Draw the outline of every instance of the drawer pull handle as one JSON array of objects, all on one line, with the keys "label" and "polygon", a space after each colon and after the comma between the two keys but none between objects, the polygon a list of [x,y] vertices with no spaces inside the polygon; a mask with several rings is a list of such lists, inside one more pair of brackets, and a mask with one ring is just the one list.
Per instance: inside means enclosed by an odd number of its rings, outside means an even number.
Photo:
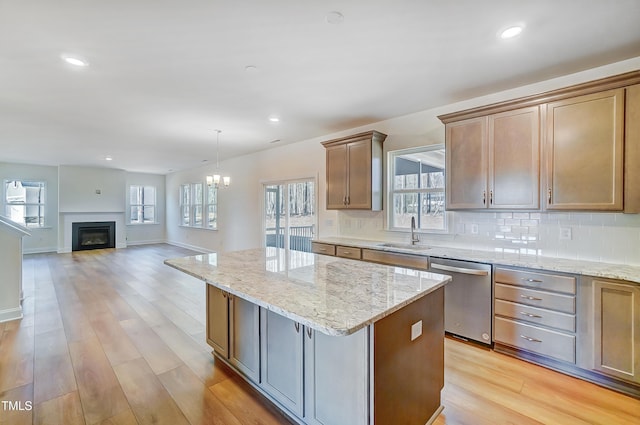
[{"label": "drawer pull handle", "polygon": [[531,318],[542,318],[542,316],[526,312],[520,312],[520,314]]},{"label": "drawer pull handle", "polygon": [[522,278],[522,280],[527,282],[534,283],[543,283],[543,281],[541,280],[529,278]]},{"label": "drawer pull handle", "polygon": [[343,254],[345,255],[349,255],[352,253],[349,251],[343,251]]},{"label": "drawer pull handle", "polygon": [[528,341],[533,342],[540,343],[543,341],[535,338],[534,338],[523,335],[520,335],[520,337]]},{"label": "drawer pull handle", "polygon": [[306,328],[307,334],[307,335],[311,340],[312,336],[312,329],[308,327]]},{"label": "drawer pull handle", "polygon": [[325,248],[319,248],[319,251],[324,252],[326,252],[327,249]]},{"label": "drawer pull handle", "polygon": [[299,333],[300,329],[300,323],[296,322],[295,321],[294,325],[297,333]]},{"label": "drawer pull handle", "polygon": [[540,301],[543,299],[539,298],[526,295],[520,295],[520,297],[525,299],[530,300]]}]

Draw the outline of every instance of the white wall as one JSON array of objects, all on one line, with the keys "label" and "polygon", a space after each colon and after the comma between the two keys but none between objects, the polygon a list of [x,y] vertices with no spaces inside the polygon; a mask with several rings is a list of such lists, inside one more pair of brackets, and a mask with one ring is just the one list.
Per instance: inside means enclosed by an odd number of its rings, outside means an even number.
[{"label": "white wall", "polygon": [[165,175],[160,175],[140,173],[126,173],[126,187],[125,218],[128,223],[128,216],[130,209],[129,186],[134,185],[154,186],[156,189],[156,224],[127,224],[126,232],[127,244],[130,245],[154,243],[160,243],[166,241],[165,179]]},{"label": "white wall", "polygon": [[[204,182],[206,175],[215,173],[215,165],[209,165],[167,175],[167,238],[168,242],[183,246],[205,250],[214,250],[227,251],[260,247],[263,243],[263,229],[262,210],[263,184],[268,182],[306,178],[317,178],[317,192],[321,194],[325,193],[325,170],[324,149],[320,143],[321,138],[270,149],[221,162],[220,172],[231,177],[231,185],[227,188],[220,188],[218,192],[218,231],[180,227],[179,204],[179,186],[186,183]],[[319,223],[327,235],[336,234],[336,212],[326,212],[324,195],[318,199]]]},{"label": "white wall", "polygon": [[[216,232],[179,227],[178,194],[180,184],[204,180],[204,176],[213,172],[212,167],[203,167],[167,175],[167,240],[172,243],[209,250],[233,250],[260,246],[262,242],[262,182],[275,180],[319,175],[318,188],[318,233],[321,237],[338,235],[381,240],[405,240],[409,237],[404,233],[385,231],[385,212],[329,211],[325,210],[325,153],[320,141],[374,129],[389,135],[384,144],[384,153],[393,150],[444,142],[444,125],[437,119],[438,115],[543,92],[626,72],[640,69],[640,56],[629,60],[542,82],[400,117],[228,160],[221,163],[221,169],[232,175],[232,187],[221,189],[219,199],[220,230]],[[505,252],[536,252],[542,255],[554,255],[569,258],[588,258],[603,261],[640,265],[640,215],[608,214],[604,213],[584,214],[524,213],[505,213],[465,212],[451,214],[451,233],[447,235],[429,235],[422,238],[432,243],[481,249],[501,250]],[[571,241],[559,240],[559,226],[572,226],[574,237]],[[478,224],[479,234],[470,234],[471,224]]]},{"label": "white wall", "polygon": [[[65,223],[69,217],[76,216],[79,220],[83,217],[93,220],[98,216],[110,220],[114,219],[104,215],[107,213],[121,223],[117,238],[118,247],[123,247],[129,244],[160,243],[166,241],[165,176],[140,173],[130,173],[120,170],[87,167],[53,166],[46,166],[0,162],[0,182],[7,180],[23,180],[44,181],[46,185],[45,228],[30,228],[31,236],[24,238],[23,245],[25,253],[68,251],[70,246],[65,230]],[[127,190],[129,185],[154,185],[157,190],[157,207],[158,224],[125,225],[128,208]],[[62,203],[63,208],[59,208],[59,196]],[[100,189],[100,196],[95,193],[96,189]]]},{"label": "white wall", "polygon": [[[41,181],[45,182],[46,186],[45,213],[45,228],[30,228],[31,236],[24,237],[23,244],[24,253],[47,252],[56,251],[57,247],[58,229],[58,167],[22,164],[6,163],[0,162],[0,184],[7,180],[18,180]],[[3,204],[4,196],[4,183],[0,190],[2,198],[0,204]],[[1,214],[5,214],[2,210]]]},{"label": "white wall", "polygon": [[125,208],[126,171],[122,170],[103,168],[68,166],[59,166],[59,213],[80,213],[101,212],[123,213]]}]

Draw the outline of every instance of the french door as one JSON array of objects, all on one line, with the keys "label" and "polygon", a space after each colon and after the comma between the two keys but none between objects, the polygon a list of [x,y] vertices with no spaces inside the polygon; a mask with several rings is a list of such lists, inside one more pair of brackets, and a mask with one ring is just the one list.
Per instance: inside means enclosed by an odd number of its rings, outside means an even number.
[{"label": "french door", "polygon": [[315,233],[316,223],[316,195],[314,179],[299,180],[269,183],[264,185],[264,215],[265,247],[276,247],[307,252],[311,252],[311,241]]}]

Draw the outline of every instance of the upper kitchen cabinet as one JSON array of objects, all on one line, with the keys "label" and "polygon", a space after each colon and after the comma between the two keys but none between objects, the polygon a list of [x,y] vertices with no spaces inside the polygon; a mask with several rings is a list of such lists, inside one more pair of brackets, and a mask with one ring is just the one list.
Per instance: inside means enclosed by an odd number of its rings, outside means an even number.
[{"label": "upper kitchen cabinet", "polygon": [[628,213],[640,213],[640,84],[626,88],[625,99],[625,151],[624,155],[625,159],[624,204],[624,211]]},{"label": "upper kitchen cabinet", "polygon": [[447,209],[451,210],[470,209],[537,209],[539,205],[539,107],[536,106],[473,118],[446,124],[446,143],[447,173],[446,189]]},{"label": "upper kitchen cabinet", "polygon": [[506,209],[594,211],[622,211],[630,213],[640,213],[640,70],[539,94],[439,116],[446,127],[447,180],[446,189],[447,209]]},{"label": "upper kitchen cabinet", "polygon": [[549,103],[547,107],[547,136],[545,149],[547,163],[546,172],[547,210],[611,210],[618,211],[623,209],[623,190],[624,110],[624,89],[616,89],[598,93],[571,98]]},{"label": "upper kitchen cabinet", "polygon": [[321,142],[326,149],[327,209],[356,209],[382,211],[382,145],[387,136],[374,130],[352,136]]}]

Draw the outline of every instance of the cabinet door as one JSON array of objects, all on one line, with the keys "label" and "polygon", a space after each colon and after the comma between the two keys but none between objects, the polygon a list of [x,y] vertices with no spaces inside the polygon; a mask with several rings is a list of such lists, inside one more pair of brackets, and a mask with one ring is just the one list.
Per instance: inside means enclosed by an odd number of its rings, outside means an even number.
[{"label": "cabinet door", "polygon": [[305,328],[304,346],[305,402],[305,423],[315,425],[368,425],[369,411],[369,404],[368,327],[348,336],[333,337]]},{"label": "cabinet door", "polygon": [[347,191],[347,207],[355,209],[371,209],[372,183],[372,176],[371,169],[372,165],[371,144],[371,140],[362,140],[347,144],[347,160],[348,164]]},{"label": "cabinet door", "polygon": [[539,209],[539,138],[539,110],[537,106],[497,114],[489,117],[489,208],[530,209]]},{"label": "cabinet door", "polygon": [[259,307],[252,303],[237,297],[229,295],[230,309],[229,313],[230,317],[230,338],[229,361],[249,378],[255,382],[259,382],[260,353],[259,338]]},{"label": "cabinet door", "polygon": [[346,208],[347,184],[347,145],[335,145],[327,148],[326,153],[327,196],[327,209],[341,209]]},{"label": "cabinet door", "polygon": [[214,350],[224,358],[228,358],[229,352],[229,336],[228,332],[229,328],[228,303],[227,294],[220,289],[208,284],[206,286],[206,297],[207,320],[206,326],[207,342]]},{"label": "cabinet door", "polygon": [[640,286],[631,284],[623,284],[598,280],[593,280],[594,300],[594,369],[609,375],[631,381],[640,382]]},{"label": "cabinet door", "polygon": [[303,327],[298,323],[281,315],[261,308],[261,386],[274,398],[293,413],[300,417],[303,415]]},{"label": "cabinet door", "polygon": [[546,194],[548,210],[621,210],[623,206],[623,141],[624,119],[624,88],[564,100],[552,103],[547,106],[547,138],[545,152],[547,167],[547,182]]},{"label": "cabinet door", "polygon": [[480,117],[448,124],[446,126],[446,209],[450,210],[457,209],[466,209],[487,208],[487,117]]}]

